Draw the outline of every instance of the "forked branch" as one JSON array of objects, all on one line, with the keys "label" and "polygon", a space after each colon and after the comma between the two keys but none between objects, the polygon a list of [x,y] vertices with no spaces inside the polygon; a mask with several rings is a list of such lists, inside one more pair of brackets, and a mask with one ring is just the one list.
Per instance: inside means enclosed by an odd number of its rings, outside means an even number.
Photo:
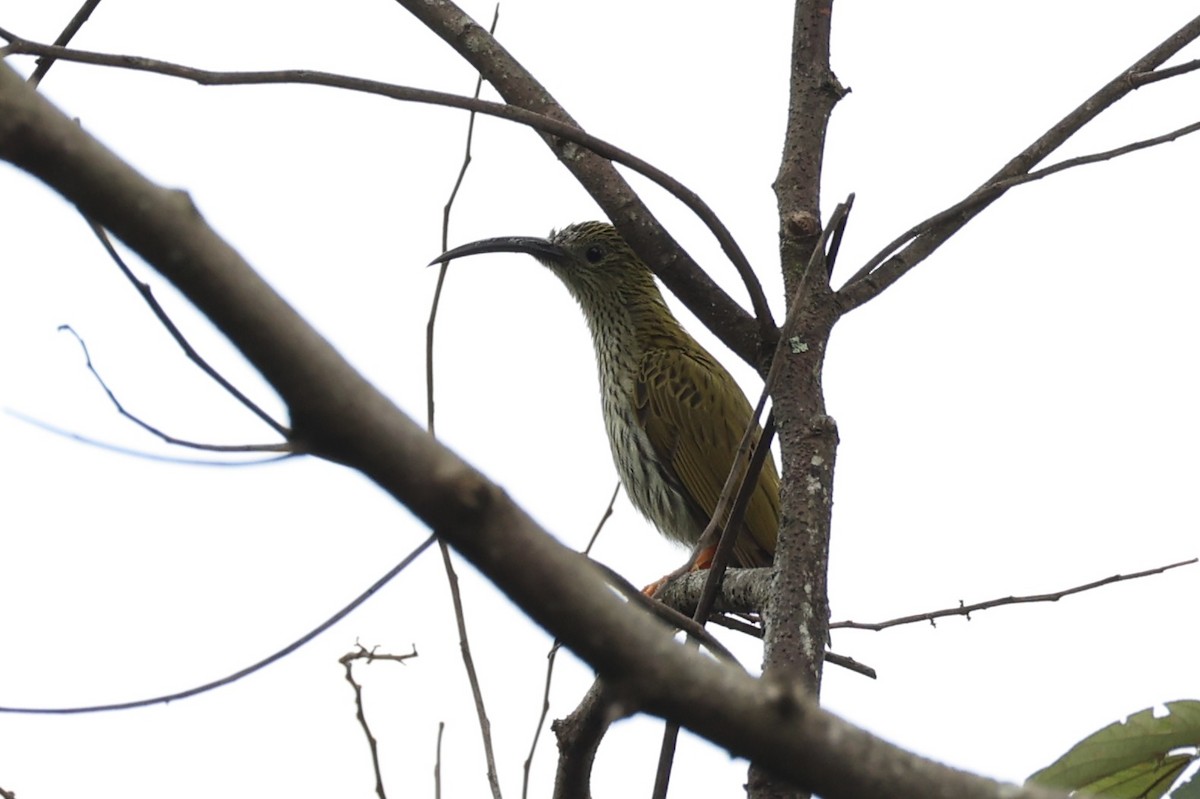
[{"label": "forked branch", "polygon": [[[1158,67],[1200,36],[1200,17],[1196,17],[1111,80],[1011,160],[986,182],[960,202],[914,226],[891,242],[867,262],[851,280],[836,293],[843,314],[871,300],[931,254],[953,235],[1013,186],[1061,170],[1063,166],[1051,167],[1035,177],[1029,173],[1040,162],[1101,113],[1140,86],[1150,83]],[[1195,70],[1191,63],[1163,71],[1163,77],[1171,77]],[[1194,130],[1195,126],[1188,127],[1149,141],[1157,144]],[[1112,157],[1142,147],[1118,148],[1106,157]]]}]

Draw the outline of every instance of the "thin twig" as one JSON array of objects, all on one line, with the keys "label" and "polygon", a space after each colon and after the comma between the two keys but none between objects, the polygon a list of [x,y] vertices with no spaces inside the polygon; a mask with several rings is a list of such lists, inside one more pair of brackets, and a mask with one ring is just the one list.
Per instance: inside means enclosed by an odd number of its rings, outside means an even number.
[{"label": "thin twig", "polygon": [[1193,123],[1165,134],[1101,152],[1071,158],[1050,166],[1024,174],[998,180],[981,187],[962,200],[915,225],[897,237],[865,264],[846,284],[845,288],[867,277],[889,255],[904,245],[963,214],[982,208],[1011,188],[1040,179],[1071,168],[1107,160],[1143,149],[1173,141],[1181,137],[1200,130],[1200,123]]},{"label": "thin twig", "polygon": [[[760,639],[764,638],[764,632],[762,628],[725,614],[713,614],[708,618],[710,623],[730,629]],[[876,670],[849,657],[826,650],[823,656],[826,663],[830,663],[844,668],[872,679],[877,679]]]},{"label": "thin twig", "polygon": [[192,347],[155,298],[149,285],[138,279],[117,252],[103,227],[93,222],[85,216],[85,220],[110,257],[138,292],[159,321],[193,363],[241,404],[286,439],[290,434],[290,430],[285,426],[274,419],[226,379],[214,368]]},{"label": "thin twig", "polygon": [[763,636],[763,630],[761,626],[753,624],[736,617],[723,613],[711,613],[707,622],[762,640]]},{"label": "thin twig", "polygon": [[[562,645],[556,638],[547,654],[547,667],[544,685],[542,706],[532,739],[528,755],[523,765],[522,799],[527,799],[532,765],[538,742],[550,709],[550,694],[557,654]],[[590,555],[591,550],[608,520],[612,515],[615,502],[621,487],[618,482],[583,552],[584,555]]]},{"label": "thin twig", "polygon": [[529,786],[532,764],[535,755],[538,742],[551,706],[550,701],[550,693],[557,654],[561,647],[560,643],[556,639],[547,654],[547,665],[541,709],[527,757],[523,765],[522,799],[528,799]]},{"label": "thin twig", "polygon": [[656,766],[655,779],[651,795],[652,799],[665,799],[669,785],[672,772],[674,756],[676,752],[680,727],[679,723],[669,720],[665,722],[663,735],[660,744],[660,750]]},{"label": "thin twig", "polygon": [[616,499],[620,491],[621,485],[619,481],[615,485],[612,493],[604,511],[596,526],[588,543],[582,552],[586,556],[590,556],[591,551],[606,523],[613,514]]},{"label": "thin twig", "polygon": [[694,642],[703,645],[716,658],[741,667],[741,665],[728,649],[696,620],[665,604],[649,597],[612,568],[597,560],[590,560],[593,565],[603,573],[606,585],[631,603],[637,605],[672,627],[687,634]]},{"label": "thin twig", "polygon": [[[436,320],[449,263],[443,261],[439,266],[439,270],[426,327],[427,427],[431,435],[435,435],[434,367],[433,350]],[[473,111],[469,113],[463,160],[448,199],[444,206],[441,244],[443,253],[449,248],[448,233],[451,211],[472,159],[472,145],[476,113]],[[479,74],[473,96],[478,101],[484,79]],[[498,20],[499,4],[495,8],[491,29],[493,33]]]},{"label": "thin twig", "polygon": [[[755,443],[755,447],[749,463],[742,474],[740,482],[726,484],[725,491],[729,490],[731,485],[737,485],[737,495],[723,529],[713,561],[710,565],[702,594],[692,618],[701,625],[708,618],[740,527],[749,499],[756,487],[757,477],[766,461],[775,431],[773,415],[769,414],[761,436]],[[680,726],[677,722],[669,721],[665,724],[657,768],[654,789],[651,795],[653,799],[665,799],[670,777]],[[721,518],[714,514],[713,521]],[[733,473],[738,471],[735,466]]]},{"label": "thin twig", "polygon": [[[1023,176],[1102,112],[1151,79],[1147,76],[1177,52],[1200,36],[1200,17],[1196,17],[1156,46],[1131,66],[1112,79],[1038,138],[965,199],[902,234],[869,260],[836,294],[844,313],[871,300],[928,256],[1006,191],[1005,181]],[[1162,71],[1168,78],[1190,70],[1174,68]]]},{"label": "thin twig", "polygon": [[1130,76],[1130,80],[1137,88],[1152,83],[1171,78],[1200,69],[1200,59],[1196,59],[1174,67],[1157,69],[1152,71],[1134,74]]},{"label": "thin twig", "polygon": [[[457,108],[516,122],[583,147],[601,157],[621,164],[651,180],[676,197],[698,217],[712,233],[746,285],[757,320],[754,325],[759,332],[774,330],[774,324],[764,292],[745,254],[717,215],[697,194],[657,167],[573,125],[518,107],[450,94],[313,70],[223,71],[206,70],[151,58],[110,54],[59,47],[32,42],[0,27],[0,37],[8,41],[8,46],[0,49],[0,55],[44,55],[65,61],[154,73],[193,81],[201,85],[236,85],[297,84],[322,86],[381,96],[396,100]],[[722,292],[722,297],[730,304],[724,309],[727,322],[742,326],[736,319],[741,308]],[[751,361],[754,354],[745,342],[727,342],[736,353]],[[698,316],[705,318],[704,308],[692,302],[699,310]],[[708,279],[710,290],[716,286]]]},{"label": "thin twig", "polygon": [[141,459],[179,465],[196,466],[229,467],[257,466],[276,463],[300,456],[295,452],[288,452],[279,455],[253,460],[210,460],[170,456],[129,448],[92,438],[54,425],[6,407],[3,412],[41,430],[69,439],[73,441],[107,451]]},{"label": "thin twig", "polygon": [[438,542],[451,594],[462,659],[467,675],[478,719],[484,750],[487,769],[487,779],[494,799],[502,799],[495,761],[490,724],[471,651],[457,575],[451,561],[449,546],[440,538]]},{"label": "thin twig", "polygon": [[854,672],[858,673],[871,679],[877,679],[877,673],[875,669],[859,662],[849,657],[827,651],[823,654],[825,662],[833,664]]},{"label": "thin twig", "polygon": [[[276,421],[212,367],[190,344],[156,299],[149,285],[138,279],[116,250],[104,229],[84,216],[85,220],[110,258],[147,304],[158,320],[193,363],[239,402],[285,438],[290,434],[287,428]],[[168,444],[206,451],[221,452],[281,452],[289,456],[297,454],[294,446],[290,443],[239,445],[218,445],[195,442],[171,436],[127,410],[107,384],[93,364],[86,342],[70,325],[60,325],[58,329],[73,335],[84,351],[86,366],[121,415]],[[122,450],[127,454],[136,454],[131,450]],[[162,459],[154,456],[144,455],[148,458]],[[212,464],[201,461],[205,466]],[[187,462],[184,458],[177,462]]]},{"label": "thin twig", "polygon": [[231,445],[208,444],[181,439],[170,435],[145,421],[125,408],[95,367],[90,356],[90,352],[84,339],[69,325],[64,324],[56,328],[61,332],[70,333],[80,346],[85,357],[85,366],[99,384],[120,415],[128,419],[146,431],[159,438],[166,443],[198,450],[218,452],[283,452],[292,455],[296,454],[291,444],[285,442],[277,444]]},{"label": "thin twig", "polygon": [[441,776],[442,742],[445,725],[444,721],[439,721],[436,742],[436,751],[434,771],[434,781],[435,799],[441,799]]},{"label": "thin twig", "polygon": [[351,685],[355,695],[356,717],[367,739],[376,782],[376,792],[380,799],[387,799],[378,756],[377,742],[366,719],[361,687],[352,674],[352,663],[356,660],[364,659],[370,662],[377,660],[394,660],[402,663],[406,660],[418,656],[414,645],[412,654],[380,654],[368,650],[358,643],[358,651],[349,652],[338,659],[344,667],[346,679]]},{"label": "thin twig", "polygon": [[[56,39],[53,45],[65,47],[88,19],[102,0],[86,0]],[[28,83],[36,89],[56,60],[52,57],[43,57],[38,59],[35,69],[28,79]]]},{"label": "thin twig", "polygon": [[1118,574],[1082,585],[1054,592],[1034,595],[1004,597],[966,605],[962,603],[957,607],[900,617],[878,623],[863,623],[851,621],[834,622],[829,625],[830,629],[853,629],[877,631],[892,627],[924,621],[934,624],[936,619],[952,616],[965,616],[969,619],[972,612],[1008,605],[1045,602],[1055,602],[1067,596],[1083,592],[1114,583],[1137,579],[1166,572],[1166,571],[1197,563],[1197,557],[1160,567],[1125,575]]},{"label": "thin twig", "polygon": [[[446,543],[439,539],[439,546],[451,596],[462,658],[475,706],[484,749],[488,783],[494,799],[502,799],[495,759],[490,724],[471,650],[458,578]],[[435,435],[435,417],[433,346],[437,312],[447,267],[443,264],[440,270],[426,329],[427,429],[431,435]],[[448,246],[448,228],[453,205],[471,160],[471,147],[473,139],[475,113],[472,109],[469,115],[464,157],[450,195],[444,207],[442,235],[442,247]],[[479,95],[482,85],[482,75],[475,86],[475,99]],[[498,21],[499,5],[495,9],[492,23],[493,29]]]},{"label": "thin twig", "polygon": [[831,277],[835,267],[840,248],[849,219],[849,214],[854,205],[856,194],[851,192],[843,203],[845,207],[845,215],[834,227],[825,256],[826,274]]},{"label": "thin twig", "polygon": [[0,713],[8,713],[42,715],[71,715],[129,709],[173,702],[201,694],[231,684],[264,668],[289,655],[333,626],[366,601],[406,568],[434,542],[435,536],[431,535],[400,562],[355,599],[317,627],[268,657],[223,678],[182,691],[153,698],[98,705],[62,708],[13,707],[0,706]]},{"label": "thin twig", "polygon": [[[708,620],[711,623],[720,626],[760,639],[764,638],[764,632],[762,628],[725,614],[711,614]],[[825,662],[845,668],[873,679],[877,679],[877,673],[874,669],[851,658],[826,650],[824,657]]]},{"label": "thin twig", "polygon": [[375,661],[389,661],[403,664],[407,661],[419,656],[414,644],[410,653],[379,653],[376,648],[369,649],[356,642],[358,649],[347,653],[340,658],[339,662],[346,663],[361,660],[365,661],[369,664]]},{"label": "thin twig", "polygon": [[1071,158],[1058,163],[999,183],[994,185],[1006,188],[1037,180],[1070,168],[1104,161],[1144,149],[1173,141],[1200,130],[1200,122],[1193,123],[1164,134],[1100,152]]}]

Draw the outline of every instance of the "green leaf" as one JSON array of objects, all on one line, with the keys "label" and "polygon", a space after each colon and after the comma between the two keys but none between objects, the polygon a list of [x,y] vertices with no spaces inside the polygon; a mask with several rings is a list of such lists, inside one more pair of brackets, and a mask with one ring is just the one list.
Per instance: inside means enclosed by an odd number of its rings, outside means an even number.
[{"label": "green leaf", "polygon": [[[1030,776],[1028,783],[1110,799],[1157,799],[1165,794],[1180,775],[1197,757],[1196,747],[1200,747],[1200,701],[1182,700],[1165,704],[1169,714],[1156,719],[1151,708],[1136,712],[1123,722],[1115,722],[1082,740],[1054,763]],[[1170,752],[1186,747],[1192,748],[1191,752]]]},{"label": "green leaf", "polygon": [[1159,762],[1147,761],[1100,779],[1080,788],[1086,794],[1107,799],[1158,799],[1168,791],[1179,776],[1193,761],[1193,756],[1189,754],[1172,755]]}]

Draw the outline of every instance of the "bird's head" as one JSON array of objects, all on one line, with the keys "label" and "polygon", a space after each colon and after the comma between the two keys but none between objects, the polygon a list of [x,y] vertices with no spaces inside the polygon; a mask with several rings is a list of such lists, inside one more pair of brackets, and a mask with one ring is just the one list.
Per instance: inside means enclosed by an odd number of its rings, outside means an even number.
[{"label": "bird's head", "polygon": [[620,297],[631,299],[649,292],[654,296],[659,296],[651,272],[611,225],[603,222],[590,221],[570,225],[543,238],[514,236],[486,239],[459,246],[440,255],[431,263],[443,263],[462,256],[500,252],[517,252],[532,255],[560,278],[585,309],[598,299]]}]

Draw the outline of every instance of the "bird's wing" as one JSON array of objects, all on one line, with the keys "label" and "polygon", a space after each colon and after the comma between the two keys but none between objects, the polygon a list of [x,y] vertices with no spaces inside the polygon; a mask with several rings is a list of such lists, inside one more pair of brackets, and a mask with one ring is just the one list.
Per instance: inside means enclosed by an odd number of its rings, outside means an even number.
[{"label": "bird's wing", "polygon": [[[647,352],[641,362],[634,394],[637,415],[659,460],[680,485],[704,524],[711,518],[743,434],[753,412],[742,391],[726,370],[706,352],[675,349],[658,349]],[[740,535],[735,552],[735,560],[742,566],[769,565],[776,544],[779,510],[779,480],[773,459],[769,453],[746,511],[743,533],[749,531],[751,541]]]}]

